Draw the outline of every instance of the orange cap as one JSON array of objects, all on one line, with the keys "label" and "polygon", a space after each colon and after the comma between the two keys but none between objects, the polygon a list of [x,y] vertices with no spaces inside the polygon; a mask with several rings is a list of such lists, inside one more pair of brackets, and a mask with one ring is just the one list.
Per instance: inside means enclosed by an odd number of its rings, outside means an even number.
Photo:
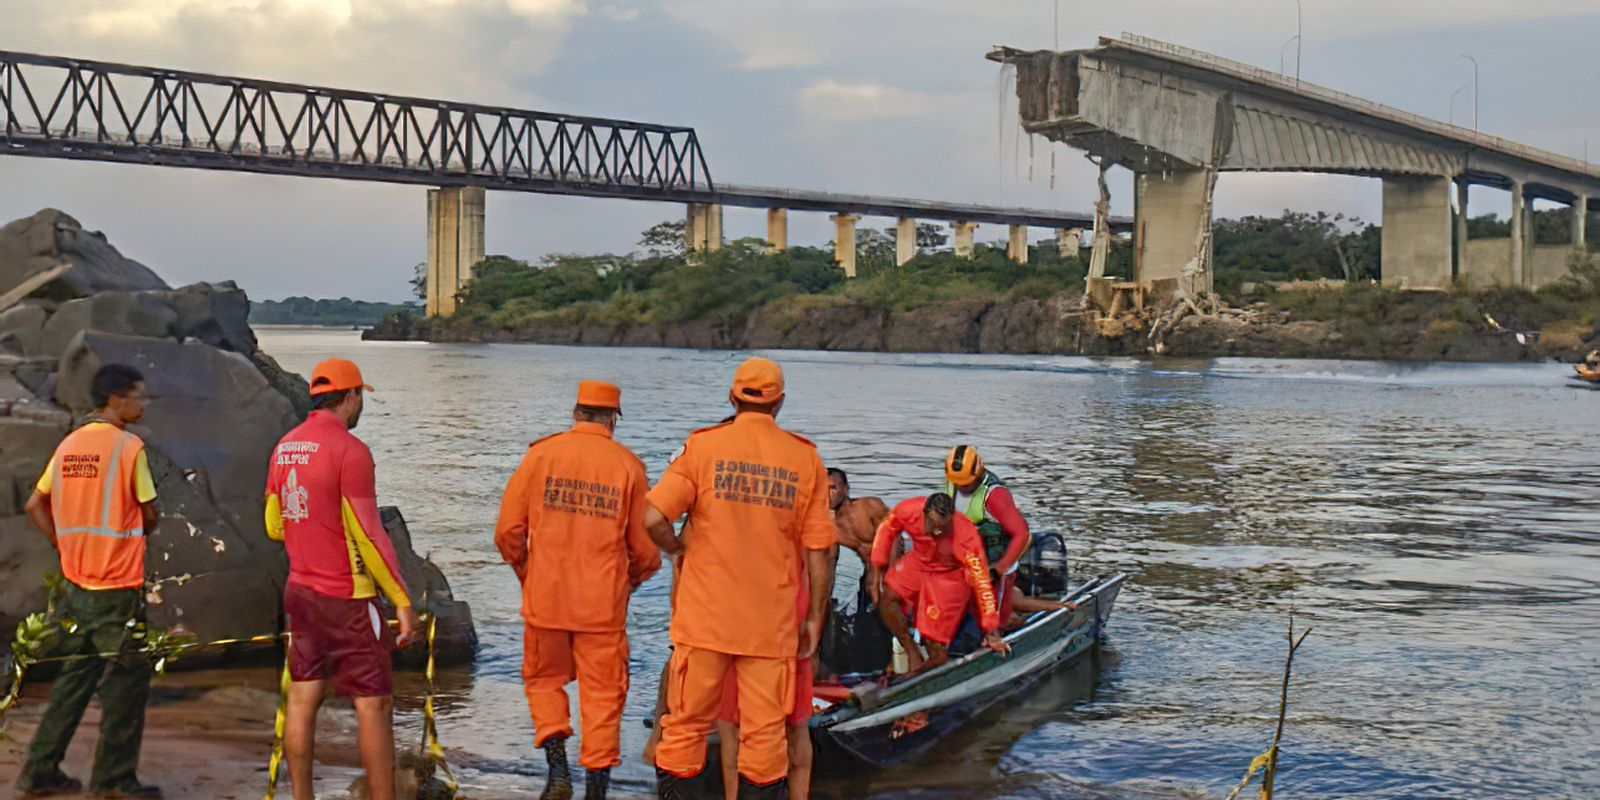
[{"label": "orange cap", "polygon": [[751,357],[742,363],[735,372],[730,396],[731,400],[760,404],[767,404],[775,402],[784,396],[784,377],[781,367],[774,361],[759,357]]},{"label": "orange cap", "polygon": [[576,404],[597,408],[621,410],[620,398],[621,392],[619,387],[607,382],[592,380],[583,380],[579,382]]},{"label": "orange cap", "polygon": [[360,388],[366,391],[372,391],[373,387],[364,383],[360,370],[352,361],[336,358],[330,358],[319,363],[312,371],[309,394],[315,396],[331,392]]},{"label": "orange cap", "polygon": [[958,487],[966,486],[983,475],[985,469],[982,461],[976,449],[968,445],[957,445],[950,450],[945,461],[945,473],[948,481]]}]

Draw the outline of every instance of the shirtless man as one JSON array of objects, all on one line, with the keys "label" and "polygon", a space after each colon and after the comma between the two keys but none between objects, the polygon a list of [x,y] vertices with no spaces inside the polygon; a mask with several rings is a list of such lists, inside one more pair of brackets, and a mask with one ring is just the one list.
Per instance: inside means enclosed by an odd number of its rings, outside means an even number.
[{"label": "shirtless man", "polygon": [[848,476],[843,469],[832,467],[827,469],[830,487],[830,507],[835,521],[838,544],[853,551],[861,560],[863,567],[863,581],[872,602],[876,604],[878,577],[872,562],[872,551],[877,527],[891,512],[883,501],[875,497],[851,498]]}]

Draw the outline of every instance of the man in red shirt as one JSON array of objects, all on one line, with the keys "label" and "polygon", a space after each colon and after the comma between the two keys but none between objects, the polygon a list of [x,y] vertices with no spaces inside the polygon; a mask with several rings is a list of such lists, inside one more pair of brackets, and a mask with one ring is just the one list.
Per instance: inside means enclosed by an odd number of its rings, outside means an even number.
[{"label": "man in red shirt", "polygon": [[[1009,652],[1009,647],[998,633],[1001,622],[998,599],[990,579],[989,567],[976,528],[963,516],[955,513],[950,495],[939,493],[926,497],[901,501],[877,529],[872,552],[872,564],[883,575],[879,607],[884,622],[905,649],[912,674],[947,662],[948,649],[970,600],[975,600],[986,646],[999,653]],[[912,613],[929,655],[925,660],[911,637],[905,613]],[[891,548],[902,533],[910,535],[911,550],[890,564]]]},{"label": "man in red shirt", "polygon": [[358,719],[358,742],[372,799],[395,800],[391,665],[388,630],[374,600],[380,589],[398,611],[401,647],[415,640],[420,623],[403,581],[392,544],[381,522],[376,503],[374,462],[367,446],[349,432],[360,419],[366,386],[356,365],[343,359],[327,359],[313,370],[310,389],[314,407],[306,421],[286,434],[273,451],[268,477],[265,521],[268,537],[284,542],[291,566],[283,600],[290,636],[289,666],[291,678],[283,743],[295,800],[313,800],[312,761],[316,717],[330,679],[336,692],[353,697]]}]

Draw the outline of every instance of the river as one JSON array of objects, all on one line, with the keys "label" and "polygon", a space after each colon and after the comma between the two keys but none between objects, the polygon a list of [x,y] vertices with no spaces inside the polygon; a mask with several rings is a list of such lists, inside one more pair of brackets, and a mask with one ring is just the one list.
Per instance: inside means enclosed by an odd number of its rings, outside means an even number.
[{"label": "river", "polygon": [[[1314,628],[1296,660],[1278,791],[1291,798],[1600,797],[1600,471],[1595,466],[1600,394],[1565,389],[1562,365],[1417,364],[1229,359],[1182,361],[1083,358],[778,352],[790,389],[781,422],[815,440],[826,462],[849,470],[854,493],[897,501],[939,485],[945,447],[968,441],[1009,481],[1032,525],[1066,532],[1076,574],[1130,572],[1099,655],[1058,673],[1020,701],[996,710],[918,765],[819,783],[818,797],[1165,798],[1225,795],[1273,735],[1288,616]],[[420,551],[433,556],[474,611],[483,643],[476,666],[446,674],[439,731],[471,794],[533,790],[543,772],[521,690],[518,585],[490,541],[501,489],[529,441],[565,426],[579,378],[610,379],[624,388],[625,417],[617,432],[656,476],[689,431],[726,415],[726,387],[741,353],[672,350],[360,342],[354,332],[261,329],[263,348],[301,373],[331,354],[355,359],[377,390],[357,431],[376,454],[380,502],[402,506]],[[647,792],[653,776],[637,759],[667,644],[666,571],[635,594],[630,622],[634,682],[624,722],[622,792]],[[840,573],[859,572],[847,555]]]}]

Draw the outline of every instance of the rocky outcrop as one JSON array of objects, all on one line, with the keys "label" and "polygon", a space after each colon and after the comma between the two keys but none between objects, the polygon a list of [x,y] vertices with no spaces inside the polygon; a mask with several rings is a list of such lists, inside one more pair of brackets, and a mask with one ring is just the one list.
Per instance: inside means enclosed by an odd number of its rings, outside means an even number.
[{"label": "rocky outcrop", "polygon": [[[11,309],[0,308],[0,598],[0,631],[43,605],[43,573],[57,565],[54,552],[22,515],[22,507],[59,440],[92,410],[88,386],[96,370],[105,363],[129,364],[144,372],[149,399],[145,415],[135,430],[147,443],[161,518],[149,541],[147,602],[150,621],[165,628],[180,625],[205,641],[273,633],[281,629],[280,598],[288,568],[282,547],[264,536],[262,494],[271,448],[310,409],[306,382],[261,351],[247,321],[250,301],[233,283],[197,284],[172,290],[145,267],[122,257],[98,234],[88,233],[61,212],[45,211],[0,229],[0,294],[64,260],[74,266]],[[470,660],[477,644],[469,609],[454,598],[440,570],[414,552],[402,517],[391,508],[385,516],[417,604],[440,615],[440,657]],[[208,651],[183,663],[207,663],[226,651]]]}]

